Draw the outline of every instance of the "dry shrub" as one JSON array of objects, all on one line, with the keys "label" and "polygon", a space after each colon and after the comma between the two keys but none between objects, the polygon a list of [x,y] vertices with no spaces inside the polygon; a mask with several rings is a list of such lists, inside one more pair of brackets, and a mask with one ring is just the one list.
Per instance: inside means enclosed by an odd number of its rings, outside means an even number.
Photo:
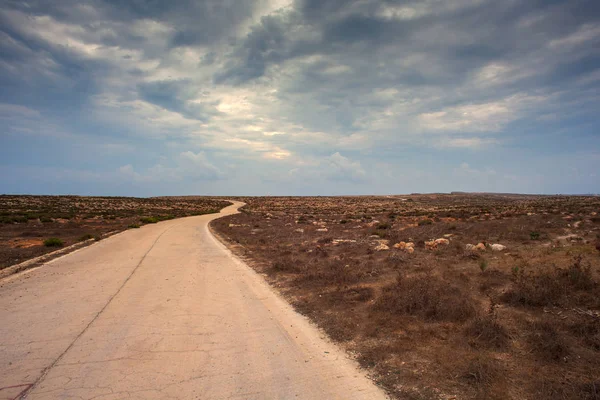
[{"label": "dry shrub", "polygon": [[461,380],[478,391],[479,397],[486,398],[496,397],[489,390],[502,379],[502,369],[497,361],[488,358],[482,355],[477,355],[468,361],[461,375]]},{"label": "dry shrub", "polygon": [[573,323],[568,326],[568,330],[575,336],[581,339],[586,346],[596,351],[600,351],[600,319],[592,317],[582,321],[578,321]]},{"label": "dry shrub", "polygon": [[531,323],[529,327],[530,334],[527,339],[529,345],[534,353],[538,355],[542,359],[546,361],[559,361],[569,355],[570,351],[569,347],[560,333],[556,329],[552,323],[545,321],[536,321],[538,322]]},{"label": "dry shrub", "polygon": [[297,273],[301,271],[299,261],[293,258],[284,256],[284,257],[272,262],[271,269],[272,272],[280,272],[293,273]]},{"label": "dry shrub", "polygon": [[583,264],[581,256],[577,256],[574,260],[570,267],[566,269],[562,269],[558,268],[552,271],[541,272],[536,274],[532,273],[527,274],[522,272],[516,274],[514,287],[502,296],[504,301],[514,305],[540,306],[555,305],[559,304],[563,298],[577,291],[588,291],[597,287],[597,283],[593,280],[591,269],[589,264]]},{"label": "dry shrub", "polygon": [[301,284],[311,284],[324,286],[333,285],[345,285],[357,283],[363,275],[361,267],[347,265],[335,260],[321,259],[323,260],[305,267],[301,275],[296,278],[296,283]]},{"label": "dry shrub", "polygon": [[325,297],[333,304],[337,304],[344,303],[342,304],[362,303],[366,302],[372,299],[374,295],[374,291],[372,288],[364,286],[349,287],[351,288],[337,290],[330,293]]},{"label": "dry shrub", "polygon": [[505,349],[509,343],[509,336],[506,330],[497,320],[494,316],[490,315],[480,316],[469,323],[465,329],[466,335],[470,338],[469,342],[473,347],[480,348]]},{"label": "dry shrub", "polygon": [[384,287],[382,293],[373,306],[374,311],[384,312],[394,315],[413,315],[427,320],[440,321],[455,321],[459,322],[467,320],[475,314],[475,309],[470,298],[458,287],[452,285],[433,275],[424,274],[417,276],[406,277],[399,275],[395,283]]},{"label": "dry shrub", "polygon": [[541,399],[572,400],[600,400],[600,381],[578,382],[564,381],[566,380],[558,381],[548,380],[544,379],[539,382],[535,386],[536,395]]}]

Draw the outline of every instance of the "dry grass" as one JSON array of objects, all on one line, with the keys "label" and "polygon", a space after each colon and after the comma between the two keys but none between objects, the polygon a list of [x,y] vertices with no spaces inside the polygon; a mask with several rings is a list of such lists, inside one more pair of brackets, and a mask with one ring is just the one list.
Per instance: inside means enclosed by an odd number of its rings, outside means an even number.
[{"label": "dry grass", "polygon": [[[450,195],[418,195],[391,197],[291,198],[246,198],[244,213],[215,221],[214,228],[226,239],[239,244],[252,263],[302,313],[308,316],[335,340],[356,355],[358,360],[395,399],[442,399],[455,398],[508,399],[598,398],[595,382],[600,382],[600,255],[595,248],[600,229],[596,214],[600,209],[600,198],[472,195]],[[506,251],[465,251],[465,244],[505,244]],[[447,236],[451,244],[428,249],[424,243]],[[392,247],[400,241],[415,243],[413,254]]]}]

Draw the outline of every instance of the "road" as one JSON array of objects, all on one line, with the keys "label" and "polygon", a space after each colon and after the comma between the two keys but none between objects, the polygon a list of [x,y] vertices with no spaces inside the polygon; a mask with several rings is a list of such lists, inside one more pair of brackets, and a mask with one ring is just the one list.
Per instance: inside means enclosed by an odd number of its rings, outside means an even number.
[{"label": "road", "polygon": [[384,399],[385,395],[362,374],[344,354],[269,288],[262,278],[237,258],[210,234],[207,224],[214,218],[234,213],[242,203],[237,203],[216,214],[167,221],[118,234],[35,269],[0,281],[0,399]]}]

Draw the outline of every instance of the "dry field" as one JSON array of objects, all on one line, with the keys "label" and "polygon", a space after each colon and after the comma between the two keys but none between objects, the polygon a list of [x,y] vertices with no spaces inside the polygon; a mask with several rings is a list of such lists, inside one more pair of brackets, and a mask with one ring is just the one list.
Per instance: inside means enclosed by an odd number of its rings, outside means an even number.
[{"label": "dry field", "polygon": [[130,228],[137,228],[146,223],[153,223],[161,220],[217,212],[230,203],[206,198],[141,198],[107,197],[53,196],[17,196],[1,195],[0,200],[0,269],[55,250],[58,248],[91,239],[99,240],[107,234],[121,231]]},{"label": "dry field", "polygon": [[309,317],[352,354],[395,399],[600,399],[600,197],[535,196],[459,194],[374,197],[239,198],[248,203],[241,214],[214,221],[212,227],[276,287],[301,312]]}]

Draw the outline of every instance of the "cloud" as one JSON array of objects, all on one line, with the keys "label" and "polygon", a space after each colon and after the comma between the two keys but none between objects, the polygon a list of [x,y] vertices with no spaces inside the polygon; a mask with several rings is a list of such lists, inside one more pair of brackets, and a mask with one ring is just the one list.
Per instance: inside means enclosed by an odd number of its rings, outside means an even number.
[{"label": "cloud", "polygon": [[[513,157],[516,149],[529,152],[529,159],[571,154],[599,146],[597,110],[600,63],[599,40],[600,5],[591,0],[506,2],[486,0],[422,0],[390,1],[368,0],[216,0],[161,2],[94,0],[50,2],[13,0],[0,5],[0,81],[1,155],[6,164],[40,163],[52,168],[108,170],[124,179],[166,186],[171,179],[181,184],[201,180],[221,189],[262,187],[230,171],[252,170],[261,182],[288,182],[291,189],[309,175],[320,184],[304,189],[313,193],[326,193],[333,180],[340,189],[367,191],[390,187],[378,182],[374,165],[381,163],[390,174],[402,169],[426,170],[416,155],[426,155],[449,171],[462,160],[478,166],[478,157],[498,156],[494,170]],[[433,191],[444,182],[433,172],[424,173]],[[81,149],[99,148],[101,143],[115,144],[114,150],[83,153]],[[29,153],[25,138],[40,148],[35,158]],[[125,155],[121,148],[141,148],[145,151]],[[526,166],[512,175],[527,175]],[[43,147],[56,149],[55,154],[42,151]]]},{"label": "cloud", "polygon": [[151,167],[146,169],[143,173],[137,172],[131,164],[124,165],[118,168],[118,173],[125,178],[140,183],[168,183],[174,181],[184,181],[188,180],[193,181],[223,179],[224,173],[210,162],[204,153],[195,153],[190,151],[186,151],[179,154],[175,161],[175,166],[169,166],[164,162],[159,163]]},{"label": "cloud", "polygon": [[366,173],[359,162],[353,161],[343,156],[338,151],[324,160],[321,167],[329,178],[335,180],[348,180],[359,181],[365,179]]}]

